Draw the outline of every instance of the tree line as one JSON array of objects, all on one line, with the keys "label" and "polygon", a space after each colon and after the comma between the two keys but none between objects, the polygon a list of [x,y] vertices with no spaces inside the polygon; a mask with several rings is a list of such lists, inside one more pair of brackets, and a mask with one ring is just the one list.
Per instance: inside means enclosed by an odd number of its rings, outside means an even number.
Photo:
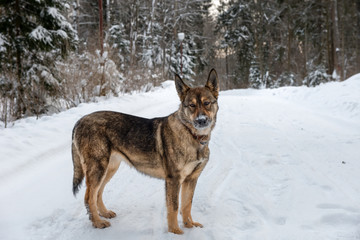
[{"label": "tree line", "polygon": [[242,0],[229,0],[221,3],[217,20],[216,31],[219,35],[220,42],[219,46],[225,56],[225,72],[227,79],[232,79],[234,86],[251,87],[274,87],[294,85],[303,85],[312,86],[332,80],[343,80],[360,71],[360,1],[314,0],[272,0],[264,1]]},{"label": "tree line", "polygon": [[239,88],[266,88],[303,85],[314,86],[324,82],[344,79],[360,71],[360,1],[316,0],[233,0],[221,1],[214,12],[211,0],[25,0],[2,0],[0,6],[0,120],[6,122],[28,116],[54,112],[77,105],[82,102],[93,101],[99,96],[113,95],[136,90],[145,91],[167,79],[173,79],[176,72],[195,86],[205,79],[209,68],[216,67],[220,76],[222,89]]}]

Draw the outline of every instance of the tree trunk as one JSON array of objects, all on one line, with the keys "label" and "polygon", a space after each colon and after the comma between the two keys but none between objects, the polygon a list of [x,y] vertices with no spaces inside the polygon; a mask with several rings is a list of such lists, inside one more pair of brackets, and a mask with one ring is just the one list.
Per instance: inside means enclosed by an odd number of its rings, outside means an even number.
[{"label": "tree trunk", "polygon": [[104,48],[103,39],[103,4],[102,0],[98,0],[99,6],[99,29],[100,47],[100,63],[102,71],[101,76],[99,94],[99,96],[104,96],[106,95],[106,91],[104,87],[103,89],[103,85],[105,84],[105,59],[103,59]]},{"label": "tree trunk", "polygon": [[341,66],[341,62],[340,58],[341,54],[340,43],[340,37],[338,23],[338,13],[337,0],[332,0],[331,4],[332,6],[332,24],[333,32],[332,30],[333,36],[332,38],[333,42],[333,53],[334,65],[334,69],[337,77],[338,76],[341,78],[338,80],[342,80],[341,71],[342,73]]},{"label": "tree trunk", "polygon": [[18,119],[22,117],[22,116],[26,111],[26,107],[24,99],[24,88],[22,80],[22,53],[21,49],[22,49],[20,42],[21,36],[21,15],[20,0],[16,0],[15,5],[16,16],[15,21],[16,31],[15,29],[16,39],[16,58],[17,74],[16,74],[18,83],[16,94],[16,110],[15,115],[16,119]]},{"label": "tree trunk", "polygon": [[340,64],[341,68],[341,79],[342,81],[346,79],[346,66],[345,47],[345,28],[344,24],[345,10],[344,2],[342,0],[341,5],[342,3],[341,12],[342,10],[341,14],[342,18],[339,19],[341,28],[340,26],[339,32],[341,33],[341,60]]},{"label": "tree trunk", "polygon": [[228,59],[228,47],[226,47],[225,52],[225,60],[226,74],[226,80],[228,83],[229,79],[229,74]]},{"label": "tree trunk", "polygon": [[177,37],[177,25],[176,27],[177,23],[176,25],[177,19],[177,7],[178,5],[177,0],[174,0],[174,7],[173,16],[174,24],[173,31],[174,37],[173,37],[176,41]]},{"label": "tree trunk", "polygon": [[130,62],[131,70],[133,70],[133,67],[135,63],[136,46],[137,34],[137,29],[138,13],[139,1],[137,1],[131,6],[131,10],[130,29],[130,52],[131,50],[130,58]]},{"label": "tree trunk", "polygon": [[[307,56],[308,46],[308,42],[307,44],[308,38],[307,34],[307,30],[306,27],[304,33],[304,37],[303,54],[303,60],[304,58],[303,65],[303,69],[304,69],[303,73],[304,73],[302,77],[306,77],[307,73],[308,73],[307,68],[308,54]],[[309,86],[309,83],[307,83],[307,86]]]},{"label": "tree trunk", "polygon": [[287,56],[287,72],[291,72],[292,68],[291,70],[291,62],[292,52],[291,50],[293,38],[293,34],[292,30],[290,26],[290,20],[288,20],[287,26],[288,36],[287,51],[288,49]]},{"label": "tree trunk", "polygon": [[103,5],[102,0],[98,0],[99,8],[99,38],[100,44],[101,58],[103,55],[103,50],[104,52],[103,47]]},{"label": "tree trunk", "polygon": [[326,37],[327,41],[328,62],[328,74],[332,74],[335,68],[334,65],[334,56],[333,51],[334,53],[333,34],[333,30],[331,22],[332,8],[332,7],[330,4],[329,7],[327,9],[326,24],[327,28],[327,33]]},{"label": "tree trunk", "polygon": [[357,68],[356,67],[355,71],[360,71],[360,0],[357,0],[356,2],[356,6],[357,24],[357,32],[356,36],[357,36],[355,40],[356,52],[356,63],[355,61]]},{"label": "tree trunk", "polygon": [[106,23],[105,27],[108,28],[110,27],[110,0],[106,0],[105,9],[105,15]]}]

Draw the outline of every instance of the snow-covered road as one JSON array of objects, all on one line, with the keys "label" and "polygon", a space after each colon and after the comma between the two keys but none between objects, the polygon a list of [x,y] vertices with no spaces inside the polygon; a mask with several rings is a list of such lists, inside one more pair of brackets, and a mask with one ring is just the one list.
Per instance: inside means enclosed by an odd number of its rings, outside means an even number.
[{"label": "snow-covered road", "polygon": [[239,90],[225,91],[220,94],[218,120],[210,143],[211,155],[209,163],[200,177],[194,198],[193,209],[193,219],[203,224],[205,228],[185,229],[185,235],[177,236],[167,232],[164,184],[161,180],[149,178],[123,164],[105,189],[104,200],[108,207],[117,213],[117,217],[110,220],[112,227],[105,229],[94,229],[89,221],[83,202],[84,186],[75,199],[72,194],[72,165],[70,149],[72,127],[81,116],[97,110],[115,110],[146,117],[165,116],[176,110],[179,103],[173,82],[169,81],[150,93],[139,93],[82,105],[64,112],[37,120],[29,118],[18,121],[14,126],[0,131],[0,239],[192,239],[242,239],[305,240],[334,239],[345,240],[360,239],[360,74],[344,82],[324,84],[315,88],[292,87],[269,90]]}]

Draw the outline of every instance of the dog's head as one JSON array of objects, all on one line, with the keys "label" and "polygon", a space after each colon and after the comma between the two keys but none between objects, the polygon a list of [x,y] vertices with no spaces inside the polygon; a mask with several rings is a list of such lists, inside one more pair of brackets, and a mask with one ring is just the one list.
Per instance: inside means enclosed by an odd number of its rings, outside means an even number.
[{"label": "dog's head", "polygon": [[176,74],[175,80],[176,88],[181,101],[181,105],[179,110],[181,121],[187,126],[193,129],[200,134],[208,134],[212,129],[215,125],[216,120],[216,116],[218,109],[217,98],[218,100],[219,90],[218,77],[214,68],[209,73],[207,82],[204,87],[191,88],[183,82],[181,78]]}]

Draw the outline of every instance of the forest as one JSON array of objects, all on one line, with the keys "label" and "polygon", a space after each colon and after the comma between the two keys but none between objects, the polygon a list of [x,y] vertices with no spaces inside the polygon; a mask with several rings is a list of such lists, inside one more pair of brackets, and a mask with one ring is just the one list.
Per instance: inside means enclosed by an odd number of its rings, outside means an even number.
[{"label": "forest", "polygon": [[214,68],[218,71],[222,90],[238,88],[272,88],[304,85],[311,87],[330,81],[342,81],[360,71],[360,0],[224,0],[215,1],[209,0],[0,0],[0,120],[6,125],[14,120],[29,116],[39,116],[56,112],[87,102],[93,101],[102,96],[115,96],[134,91],[147,91],[178,74],[192,85],[203,84],[209,69]]}]

